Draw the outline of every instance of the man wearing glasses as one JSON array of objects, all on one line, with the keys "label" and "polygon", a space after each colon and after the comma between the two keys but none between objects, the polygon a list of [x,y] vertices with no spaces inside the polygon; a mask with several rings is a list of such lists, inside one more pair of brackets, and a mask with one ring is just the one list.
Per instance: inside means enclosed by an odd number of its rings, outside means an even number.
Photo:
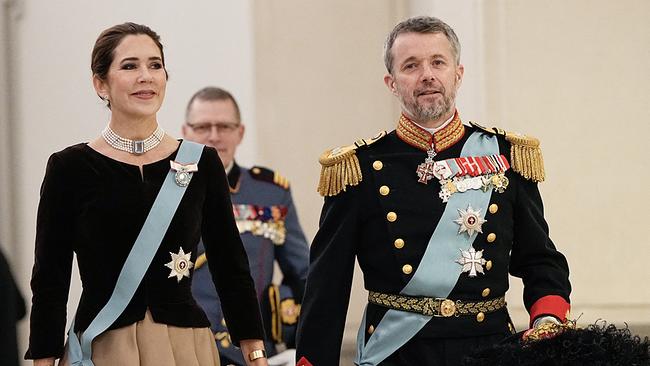
[{"label": "man wearing glasses", "polygon": [[[266,349],[272,357],[276,351],[275,343],[287,348],[295,348],[295,329],[308,268],[308,244],[299,223],[288,182],[285,178],[267,168],[259,167],[245,168],[238,165],[234,158],[237,148],[243,139],[245,128],[241,121],[240,111],[237,102],[228,91],[214,87],[206,87],[194,94],[188,104],[186,111],[186,122],[182,127],[183,138],[215,148],[227,172],[234,215],[249,259],[251,272],[262,308],[267,334]],[[202,245],[200,245],[192,286],[194,295],[209,317],[223,364],[245,365],[240,352],[231,343],[221,309],[219,298],[210,277]],[[282,286],[273,285],[274,260],[278,262],[283,275]]]}]

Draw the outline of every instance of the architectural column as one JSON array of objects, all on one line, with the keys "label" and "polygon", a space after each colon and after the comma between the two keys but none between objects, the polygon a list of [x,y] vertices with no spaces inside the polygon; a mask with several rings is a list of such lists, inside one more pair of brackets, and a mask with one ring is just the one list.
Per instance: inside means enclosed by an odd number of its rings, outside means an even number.
[{"label": "architectural column", "polygon": [[486,95],[488,91],[486,86],[485,71],[485,54],[486,50],[484,24],[484,1],[479,0],[448,1],[444,0],[410,0],[410,16],[417,16],[424,15],[437,17],[452,27],[457,35],[461,45],[461,63],[465,68],[463,83],[459,90],[457,98],[457,107],[464,122],[471,120],[484,124],[486,117]]},{"label": "architectural column", "polygon": [[16,234],[18,230],[18,223],[16,212],[20,202],[17,196],[17,181],[15,173],[19,168],[16,163],[16,137],[20,128],[18,122],[18,111],[16,107],[18,98],[17,88],[18,82],[15,68],[18,45],[16,41],[16,25],[20,18],[22,4],[20,0],[2,0],[0,4],[0,239],[1,247],[11,264],[15,265],[22,251],[16,240]]}]

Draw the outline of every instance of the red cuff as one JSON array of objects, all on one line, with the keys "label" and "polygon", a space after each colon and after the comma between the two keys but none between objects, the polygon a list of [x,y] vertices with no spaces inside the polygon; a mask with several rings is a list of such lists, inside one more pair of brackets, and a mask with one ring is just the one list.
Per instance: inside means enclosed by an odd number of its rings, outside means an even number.
[{"label": "red cuff", "polygon": [[562,323],[566,322],[570,311],[570,305],[563,297],[556,295],[548,295],[539,299],[531,306],[530,313],[530,322],[529,326],[532,327],[533,322],[537,317],[545,315],[552,315],[559,319]]},{"label": "red cuff", "polygon": [[298,362],[297,362],[296,366],[313,366],[304,356],[303,357],[302,356]]}]

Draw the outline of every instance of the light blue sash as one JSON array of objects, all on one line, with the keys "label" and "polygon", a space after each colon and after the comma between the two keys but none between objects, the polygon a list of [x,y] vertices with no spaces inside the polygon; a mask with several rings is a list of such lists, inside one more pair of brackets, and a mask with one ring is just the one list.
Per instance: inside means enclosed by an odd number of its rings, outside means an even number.
[{"label": "light blue sash", "polygon": [[[461,250],[468,250],[477,236],[476,232],[470,236],[465,233],[459,234],[459,225],[453,221],[459,217],[458,209],[466,210],[469,204],[475,210],[480,209],[483,217],[491,196],[491,191],[469,190],[463,193],[457,193],[450,197],[444,212],[428,244],[424,255],[415,273],[409,282],[400,293],[404,295],[446,298],[455,286],[463,267],[455,262],[461,255]],[[432,317],[419,314],[389,309],[386,313],[364,346],[366,318],[365,311],[357,339],[357,355],[356,364],[362,366],[376,366],[401,347],[423,328]],[[462,149],[461,156],[477,156],[499,154],[497,138],[480,132],[474,132],[468,139]]]},{"label": "light blue sash", "polygon": [[[175,183],[175,172],[171,169],[166,177],[146,220],[129,254],[121,271],[110,299],[78,339],[74,331],[74,320],[68,332],[68,350],[69,362],[71,366],[94,366],[91,360],[92,352],[91,346],[94,338],[104,332],[122,313],[131,300],[143,277],[150,265],[168,228],[186,189]],[[203,145],[184,140],[181,144],[176,160],[184,164],[198,162],[203,150]]]}]

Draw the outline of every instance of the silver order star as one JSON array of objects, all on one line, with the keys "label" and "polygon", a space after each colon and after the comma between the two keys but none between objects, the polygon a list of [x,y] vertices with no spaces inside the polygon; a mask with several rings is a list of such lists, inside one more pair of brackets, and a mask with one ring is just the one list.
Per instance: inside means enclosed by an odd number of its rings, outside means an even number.
[{"label": "silver order star", "polygon": [[484,274],[483,266],[488,262],[482,257],[483,253],[483,249],[477,252],[472,246],[467,251],[461,250],[461,257],[455,261],[463,266],[462,273],[469,272],[468,277],[476,277],[478,273]]},{"label": "silver order star", "polygon": [[460,217],[453,221],[460,225],[458,234],[465,232],[471,237],[475,232],[482,233],[482,224],[488,220],[483,219],[480,214],[480,210],[474,210],[469,204],[467,210],[458,209]]},{"label": "silver order star", "polygon": [[172,260],[164,265],[172,270],[167,278],[176,277],[177,279],[177,283],[181,281],[183,277],[190,277],[190,270],[194,265],[190,260],[191,252],[185,254],[181,246],[178,254],[170,252]]}]

